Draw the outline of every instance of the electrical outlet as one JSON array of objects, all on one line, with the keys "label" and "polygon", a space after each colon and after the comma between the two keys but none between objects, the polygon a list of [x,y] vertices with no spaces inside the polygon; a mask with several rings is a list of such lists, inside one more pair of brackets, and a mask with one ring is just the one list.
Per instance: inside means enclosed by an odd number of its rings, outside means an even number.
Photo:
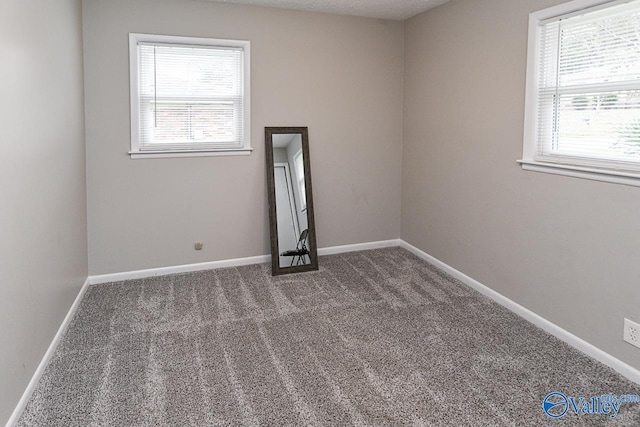
[{"label": "electrical outlet", "polygon": [[194,245],[194,249],[198,251],[202,250],[203,248],[203,243],[201,242],[196,242]]},{"label": "electrical outlet", "polygon": [[634,322],[630,320],[625,318],[624,321],[624,340],[629,343],[639,348],[640,348],[640,324]]}]

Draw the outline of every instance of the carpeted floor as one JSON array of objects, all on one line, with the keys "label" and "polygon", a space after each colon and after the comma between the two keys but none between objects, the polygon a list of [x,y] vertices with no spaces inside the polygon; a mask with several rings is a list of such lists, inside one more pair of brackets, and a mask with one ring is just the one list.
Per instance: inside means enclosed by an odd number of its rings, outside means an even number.
[{"label": "carpeted floor", "polygon": [[404,250],[391,248],[321,257],[319,272],[272,278],[266,264],[92,286],[86,294],[71,325],[20,420],[20,425],[50,426],[251,425],[531,425],[640,425],[640,404],[623,404],[618,416],[569,413],[556,421],[544,414],[541,403],[548,392],[559,391],[575,397],[614,394],[640,394],[640,386],[627,381],[608,368],[578,352]]}]

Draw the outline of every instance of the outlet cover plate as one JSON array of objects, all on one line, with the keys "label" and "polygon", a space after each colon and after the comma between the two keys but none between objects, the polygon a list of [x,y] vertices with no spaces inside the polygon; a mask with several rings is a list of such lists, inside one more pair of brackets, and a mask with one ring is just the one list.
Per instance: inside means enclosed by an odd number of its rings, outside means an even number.
[{"label": "outlet cover plate", "polygon": [[624,340],[630,344],[640,348],[640,324],[637,323],[625,318],[624,321]]}]

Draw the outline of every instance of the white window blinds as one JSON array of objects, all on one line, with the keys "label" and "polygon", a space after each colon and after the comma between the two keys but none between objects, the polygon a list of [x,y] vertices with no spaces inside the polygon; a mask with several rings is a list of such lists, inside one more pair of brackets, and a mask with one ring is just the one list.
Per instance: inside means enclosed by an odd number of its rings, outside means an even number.
[{"label": "white window blinds", "polygon": [[615,2],[541,22],[538,58],[538,71],[536,151],[535,160],[604,168],[640,171],[640,0]]},{"label": "white window blinds", "polygon": [[[132,69],[132,97],[132,119],[136,126],[132,128],[132,152],[208,151],[250,149],[248,138],[248,89],[245,63],[248,59],[248,42],[242,42],[207,39],[194,39],[181,37],[132,35],[136,69]],[[211,45],[202,44],[204,40],[216,43]],[[199,42],[190,44],[191,39]],[[229,42],[227,46],[220,42]]]}]

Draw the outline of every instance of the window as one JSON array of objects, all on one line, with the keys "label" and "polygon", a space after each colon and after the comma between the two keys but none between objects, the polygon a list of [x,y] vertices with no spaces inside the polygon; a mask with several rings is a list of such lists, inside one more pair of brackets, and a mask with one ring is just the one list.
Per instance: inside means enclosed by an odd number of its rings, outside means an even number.
[{"label": "window", "polygon": [[306,198],[305,175],[304,170],[303,153],[300,149],[293,157],[295,168],[301,206],[300,208],[301,212],[305,212],[307,207],[306,204]]},{"label": "window", "polygon": [[250,81],[249,70],[250,44],[246,41],[241,41],[135,34],[130,34],[131,146],[130,155],[134,158],[200,156],[250,154]]},{"label": "window", "polygon": [[610,1],[602,4],[602,0],[577,0],[532,14],[530,18],[524,150],[522,164],[527,169],[623,183],[640,186],[640,0]]}]

